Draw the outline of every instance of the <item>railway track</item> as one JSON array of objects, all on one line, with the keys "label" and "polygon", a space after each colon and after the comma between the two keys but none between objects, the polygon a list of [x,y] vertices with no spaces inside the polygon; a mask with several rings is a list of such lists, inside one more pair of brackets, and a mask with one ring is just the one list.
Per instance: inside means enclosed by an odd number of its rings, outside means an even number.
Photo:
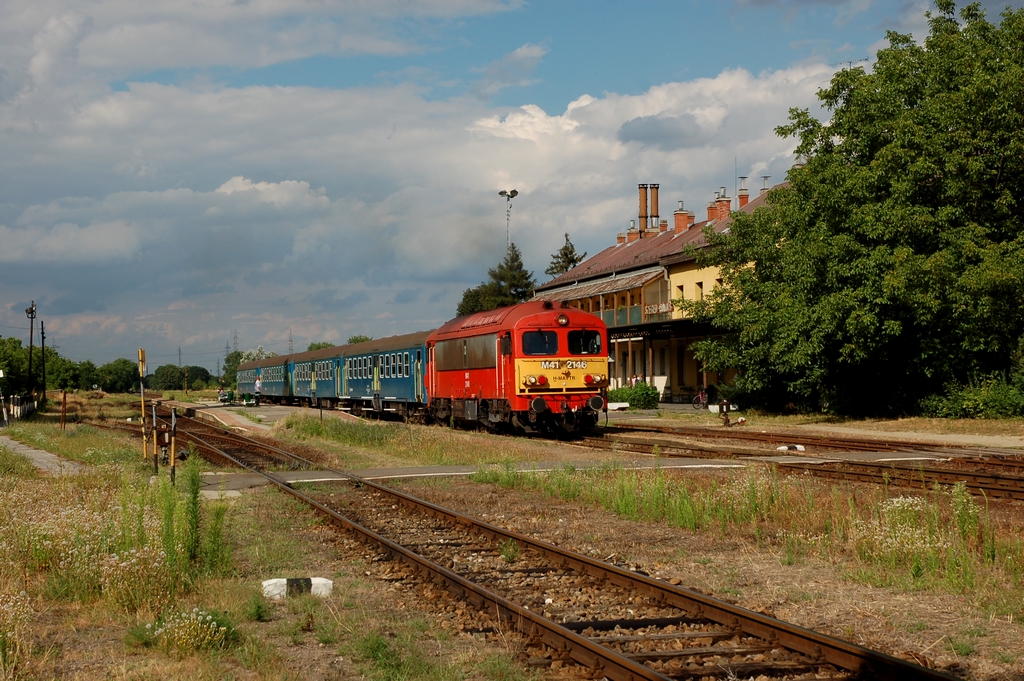
[{"label": "railway track", "polygon": [[[971,493],[993,499],[1024,499],[1024,460],[1019,453],[1004,453],[1011,450],[993,450],[963,447],[946,449],[935,445],[914,449],[907,448],[905,441],[888,448],[879,448],[875,442],[859,441],[862,447],[855,451],[876,451],[906,454],[924,454],[950,457],[946,461],[930,464],[888,461],[880,462],[850,460],[838,461],[827,456],[835,453],[833,446],[849,440],[821,440],[818,445],[830,451],[812,453],[823,459],[811,462],[790,462],[768,461],[760,457],[775,455],[775,451],[738,447],[703,446],[689,442],[672,442],[661,439],[637,440],[635,434],[642,434],[646,429],[630,430],[631,440],[610,431],[601,437],[585,438],[579,445],[639,454],[671,457],[730,458],[747,462],[773,465],[781,471],[796,474],[808,473],[826,478],[923,488],[964,482]],[[733,434],[709,429],[690,428],[687,433],[712,432],[715,437],[728,438]],[[651,431],[660,435],[671,433],[671,429],[658,428]],[[784,440],[776,433],[768,441],[773,444]],[[745,441],[755,440],[758,434],[746,433]]]},{"label": "railway track", "polygon": [[483,630],[517,630],[528,640],[529,664],[575,663],[591,677],[617,680],[742,678],[951,679],[955,677],[796,626],[488,523],[351,475],[330,471],[350,482],[327,493],[300,492],[267,467],[301,465],[299,457],[262,442],[181,419],[178,423],[179,437],[192,444],[204,457],[259,473],[283,491],[295,497],[396,564],[391,580],[431,585],[476,608]]},{"label": "railway track", "polygon": [[952,485],[962,481],[970,493],[992,499],[1024,499],[1024,476],[986,471],[971,471],[954,468],[942,468],[934,466],[914,465],[889,462],[844,461],[812,464],[775,463],[779,470],[800,474],[807,472],[819,477],[904,486],[926,489],[936,485]]}]

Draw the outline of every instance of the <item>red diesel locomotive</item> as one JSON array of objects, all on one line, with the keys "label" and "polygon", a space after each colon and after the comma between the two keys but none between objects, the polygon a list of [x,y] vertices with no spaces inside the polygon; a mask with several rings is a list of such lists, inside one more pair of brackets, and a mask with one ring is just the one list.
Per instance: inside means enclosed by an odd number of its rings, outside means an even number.
[{"label": "red diesel locomotive", "polygon": [[605,409],[608,381],[607,328],[598,316],[548,301],[534,301],[457,318],[432,332],[426,339],[428,415],[439,422],[475,422],[493,429],[557,434],[589,431],[596,425],[600,412]]}]

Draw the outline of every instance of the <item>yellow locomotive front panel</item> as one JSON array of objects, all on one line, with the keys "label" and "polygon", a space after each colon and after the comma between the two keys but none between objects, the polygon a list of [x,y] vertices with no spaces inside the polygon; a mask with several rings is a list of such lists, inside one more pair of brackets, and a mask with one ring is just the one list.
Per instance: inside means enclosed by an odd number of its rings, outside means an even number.
[{"label": "yellow locomotive front panel", "polygon": [[515,360],[516,380],[516,388],[518,396],[578,393],[593,393],[608,386],[608,359],[602,356],[588,356],[584,357],[554,357],[519,359]]}]

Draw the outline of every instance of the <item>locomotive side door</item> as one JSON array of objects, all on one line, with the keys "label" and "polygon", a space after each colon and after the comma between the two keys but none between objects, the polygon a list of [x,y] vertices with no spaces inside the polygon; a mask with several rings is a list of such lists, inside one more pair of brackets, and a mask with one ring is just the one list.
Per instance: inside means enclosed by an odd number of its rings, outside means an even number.
[{"label": "locomotive side door", "polygon": [[[506,332],[498,337],[498,343],[499,361],[497,362],[498,368],[498,398],[507,398],[507,392],[508,384],[514,381],[514,368],[512,362],[512,337],[510,332]],[[513,386],[512,394],[516,393]]]}]

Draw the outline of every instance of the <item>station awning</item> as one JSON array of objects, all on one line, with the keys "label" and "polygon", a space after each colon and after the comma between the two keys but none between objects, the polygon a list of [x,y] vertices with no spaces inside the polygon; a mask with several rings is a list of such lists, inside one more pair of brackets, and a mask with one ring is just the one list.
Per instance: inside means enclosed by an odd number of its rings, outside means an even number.
[{"label": "station awning", "polygon": [[573,300],[620,292],[643,286],[656,279],[664,277],[665,273],[664,267],[630,274],[606,277],[601,279],[583,282],[550,290],[535,293],[534,300],[549,300],[554,302],[568,300]]}]

